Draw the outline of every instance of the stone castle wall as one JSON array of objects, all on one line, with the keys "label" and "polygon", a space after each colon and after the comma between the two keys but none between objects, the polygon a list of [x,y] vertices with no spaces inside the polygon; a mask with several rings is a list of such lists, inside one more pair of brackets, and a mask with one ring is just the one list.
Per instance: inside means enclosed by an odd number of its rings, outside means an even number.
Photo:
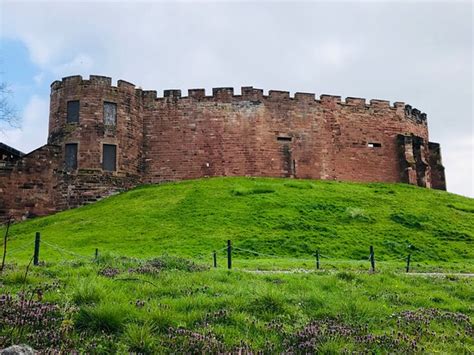
[{"label": "stone castle wall", "polygon": [[[390,105],[388,101],[347,98],[343,102],[339,96],[322,95],[317,100],[314,94],[298,93],[291,97],[288,92],[270,90],[267,96],[259,89],[243,87],[240,95],[235,95],[232,88],[214,88],[211,96],[206,96],[204,89],[191,89],[184,98],[179,90],[165,90],[163,97],[157,97],[156,91],[144,91],[120,79],[115,87],[108,77],[92,76],[86,81],[79,75],[52,82],[48,144],[24,157],[10,168],[0,169],[0,189],[4,194],[0,202],[0,214],[12,214],[16,216],[28,214],[40,215],[81,205],[139,184],[215,176],[262,176],[329,179],[369,182],[403,182],[428,187],[445,189],[444,171],[438,144],[429,142],[426,115],[400,102]],[[113,173],[102,170],[102,144],[114,144],[117,148],[117,169]],[[64,148],[67,143],[78,143],[78,165],[75,171],[65,171]],[[103,108],[104,101],[117,104],[117,121],[114,127],[105,126]],[[67,102],[78,99],[80,106],[78,123],[66,123]],[[31,186],[34,191],[26,192],[24,186]]]}]

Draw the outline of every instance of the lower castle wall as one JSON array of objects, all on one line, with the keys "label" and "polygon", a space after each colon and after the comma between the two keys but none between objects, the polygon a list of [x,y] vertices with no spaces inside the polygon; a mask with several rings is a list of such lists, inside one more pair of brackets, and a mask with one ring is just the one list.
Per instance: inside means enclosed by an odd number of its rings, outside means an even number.
[{"label": "lower castle wall", "polygon": [[38,215],[46,215],[57,211],[58,196],[57,191],[58,181],[57,169],[62,156],[62,152],[60,146],[50,145],[45,145],[26,155],[13,166],[7,166],[0,169],[0,192],[2,195],[0,217],[5,218],[10,215],[16,218],[27,217]]},{"label": "lower castle wall", "polygon": [[[427,143],[428,139],[427,125],[406,119],[403,105],[391,107],[385,102],[367,107],[364,103],[346,104],[334,97],[318,102],[310,99],[306,104],[295,105],[293,99],[273,99],[266,97],[250,100],[234,96],[220,102],[204,97],[200,99],[170,97],[151,102],[144,112],[144,182],[155,182],[195,178],[206,176],[265,176],[347,180],[354,181],[403,182],[400,171],[400,156],[396,138],[399,133],[418,135]],[[369,147],[367,143],[377,143],[381,147]]]},{"label": "lower castle wall", "polygon": [[122,175],[118,176],[108,173],[102,173],[102,171],[81,169],[73,173],[63,172],[63,156],[62,147],[54,145],[45,145],[25,156],[14,165],[0,168],[0,222],[10,216],[19,219],[51,214],[58,211],[76,207],[93,202],[105,197],[131,188],[138,185],[140,181],[138,176]]}]

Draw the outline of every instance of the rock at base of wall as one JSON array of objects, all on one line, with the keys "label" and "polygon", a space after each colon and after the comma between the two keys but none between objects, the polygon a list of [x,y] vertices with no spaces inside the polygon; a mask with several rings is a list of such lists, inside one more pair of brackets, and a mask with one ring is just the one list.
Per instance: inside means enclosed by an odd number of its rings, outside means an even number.
[{"label": "rock at base of wall", "polygon": [[7,348],[0,350],[0,355],[34,355],[35,353],[34,349],[33,349],[27,345],[21,344],[23,345],[13,345]]}]

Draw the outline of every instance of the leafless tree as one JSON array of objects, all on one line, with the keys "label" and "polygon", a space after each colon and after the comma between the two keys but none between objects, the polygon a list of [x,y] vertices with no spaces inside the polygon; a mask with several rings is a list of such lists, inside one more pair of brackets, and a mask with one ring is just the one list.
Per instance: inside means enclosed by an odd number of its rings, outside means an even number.
[{"label": "leafless tree", "polygon": [[18,119],[17,112],[15,108],[11,102],[11,99],[13,94],[11,89],[6,82],[0,82],[0,129],[5,126],[16,127],[18,126]]}]

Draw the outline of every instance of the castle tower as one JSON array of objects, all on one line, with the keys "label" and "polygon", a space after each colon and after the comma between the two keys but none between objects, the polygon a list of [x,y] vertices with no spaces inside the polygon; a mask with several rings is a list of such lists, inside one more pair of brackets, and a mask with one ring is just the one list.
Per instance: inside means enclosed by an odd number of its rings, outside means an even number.
[{"label": "castle tower", "polygon": [[132,175],[139,175],[143,135],[141,113],[141,102],[139,94],[134,85],[119,79],[117,87],[113,86],[109,77],[91,75],[88,81],[79,76],[71,76],[52,83],[51,91],[48,144],[59,145],[64,153],[62,170],[72,175],[90,172],[97,172],[117,177]]}]

